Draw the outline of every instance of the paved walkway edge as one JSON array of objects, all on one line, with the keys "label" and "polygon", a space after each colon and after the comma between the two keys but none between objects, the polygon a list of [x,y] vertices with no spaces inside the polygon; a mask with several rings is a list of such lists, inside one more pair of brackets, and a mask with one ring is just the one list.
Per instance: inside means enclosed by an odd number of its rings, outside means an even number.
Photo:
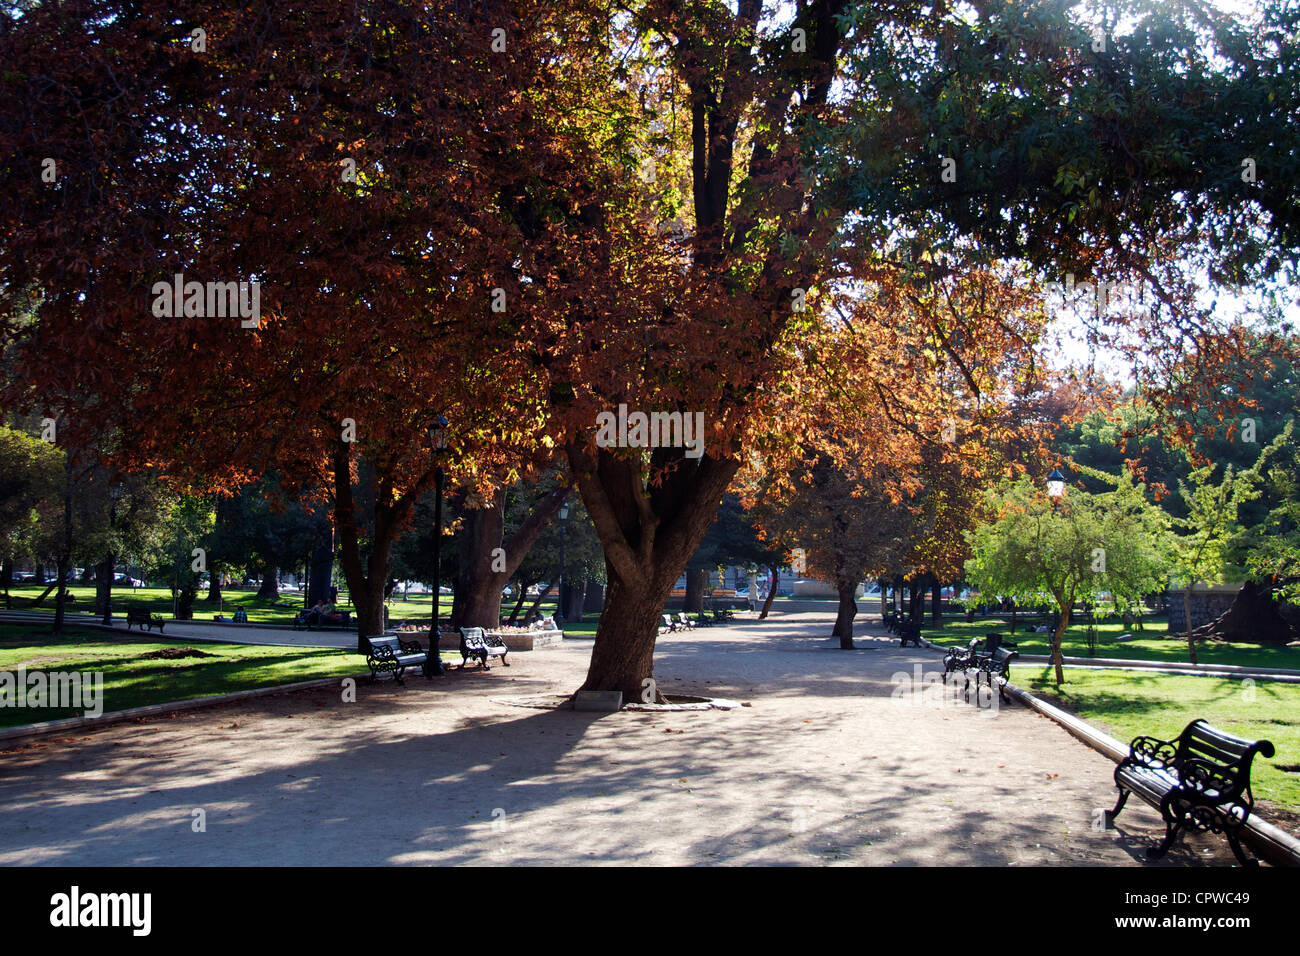
[{"label": "paved walkway edge", "polygon": [[[290,691],[317,688],[339,684],[347,674],[336,677],[265,687],[219,695],[151,705],[107,713],[97,717],[69,718],[32,724],[0,731],[0,744],[13,740],[100,727],[133,719],[207,707]],[[365,675],[357,675],[354,679],[359,679]]]},{"label": "paved walkway edge", "polygon": [[[1011,683],[1006,683],[1006,690],[1008,694],[1032,709],[1054,720],[1079,740],[1118,763],[1129,753],[1129,747],[1077,717],[1040,699]],[[1300,867],[1300,842],[1276,826],[1252,814],[1247,820],[1242,834],[1243,840],[1262,857],[1277,866]]]}]

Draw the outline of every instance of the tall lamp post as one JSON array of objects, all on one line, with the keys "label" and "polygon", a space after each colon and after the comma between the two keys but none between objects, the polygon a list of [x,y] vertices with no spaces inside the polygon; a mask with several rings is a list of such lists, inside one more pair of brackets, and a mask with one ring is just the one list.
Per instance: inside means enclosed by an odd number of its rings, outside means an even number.
[{"label": "tall lamp post", "polygon": [[569,513],[569,505],[567,501],[561,505],[558,515],[561,527],[561,566],[557,594],[557,612],[556,617],[559,623],[564,623],[564,600],[563,583],[566,564],[567,520]]},{"label": "tall lamp post", "polygon": [[[1047,476],[1047,492],[1052,504],[1053,513],[1056,513],[1066,493],[1066,482],[1065,477],[1058,468],[1054,468]],[[1059,626],[1059,617],[1056,625]]]},{"label": "tall lamp post", "polygon": [[442,509],[445,472],[441,462],[441,454],[447,446],[446,428],[449,423],[445,416],[439,415],[429,430],[430,444],[437,463],[435,469],[435,534],[433,546],[433,573],[430,645],[425,666],[426,676],[434,674],[443,675],[445,671],[439,652],[440,630],[439,626],[441,570],[440,563],[443,514]]}]

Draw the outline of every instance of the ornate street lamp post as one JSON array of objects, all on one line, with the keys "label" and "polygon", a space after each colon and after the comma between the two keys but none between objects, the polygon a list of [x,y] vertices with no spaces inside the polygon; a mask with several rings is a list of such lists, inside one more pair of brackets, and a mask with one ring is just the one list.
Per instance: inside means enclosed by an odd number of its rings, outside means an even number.
[{"label": "ornate street lamp post", "polygon": [[437,464],[435,468],[435,534],[433,546],[433,561],[432,608],[430,638],[430,645],[425,666],[426,676],[433,674],[443,675],[445,671],[439,652],[440,629],[439,624],[441,575],[440,570],[441,541],[443,520],[442,507],[445,472],[441,462],[441,454],[447,447],[446,428],[449,423],[445,416],[439,415],[429,430],[430,445]]},{"label": "ornate street lamp post", "polygon": [[558,514],[561,525],[561,567],[559,577],[557,595],[557,622],[561,624],[564,620],[564,600],[563,583],[566,564],[567,520],[569,513],[569,505],[567,501],[561,507]]}]

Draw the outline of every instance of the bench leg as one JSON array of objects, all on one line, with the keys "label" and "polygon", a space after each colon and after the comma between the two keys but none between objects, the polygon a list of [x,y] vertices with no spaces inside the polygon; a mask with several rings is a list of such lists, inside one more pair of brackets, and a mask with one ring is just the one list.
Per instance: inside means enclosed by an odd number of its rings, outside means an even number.
[{"label": "bench leg", "polygon": [[1117,817],[1124,807],[1127,800],[1130,794],[1128,790],[1121,788],[1119,794],[1115,807],[1109,813],[1109,820],[1112,821]]},{"label": "bench leg", "polygon": [[501,659],[504,666],[510,666],[508,662],[508,653],[502,655]]},{"label": "bench leg", "polygon": [[1151,859],[1157,859],[1162,857],[1166,854],[1181,831],[1183,826],[1182,822],[1177,820],[1167,820],[1166,825],[1166,834],[1159,846],[1147,849],[1147,857]]},{"label": "bench leg", "polygon": [[1236,828],[1230,827],[1225,829],[1225,834],[1236,857],[1243,866],[1255,868],[1260,866],[1259,861],[1248,856],[1245,852],[1240,842],[1239,836]]}]

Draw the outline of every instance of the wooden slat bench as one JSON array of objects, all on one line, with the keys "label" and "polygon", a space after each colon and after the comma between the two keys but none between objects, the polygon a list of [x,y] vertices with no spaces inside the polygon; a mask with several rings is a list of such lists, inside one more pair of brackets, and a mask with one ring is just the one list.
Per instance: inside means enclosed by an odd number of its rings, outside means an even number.
[{"label": "wooden slat bench", "polygon": [[[372,683],[381,673],[391,673],[398,683],[403,683],[403,673],[409,668],[423,667],[428,660],[428,654],[418,641],[403,641],[395,636],[375,636],[368,638],[370,650],[367,656],[367,663],[371,671],[370,679]],[[426,677],[432,676],[426,673]]]},{"label": "wooden slat bench", "polygon": [[477,659],[483,669],[490,669],[488,661],[489,657],[500,657],[504,666],[509,666],[507,655],[509,649],[499,635],[487,633],[482,627],[461,628],[460,650],[462,657],[461,670],[470,659]]},{"label": "wooden slat bench", "polygon": [[165,622],[161,616],[151,613],[147,608],[137,605],[128,605],[127,610],[127,626],[128,632],[133,625],[144,627],[151,632],[153,626],[158,626],[160,633],[164,632]]},{"label": "wooden slat bench", "polygon": [[1256,753],[1270,759],[1275,753],[1273,744],[1266,740],[1253,741],[1227,733],[1199,719],[1192,721],[1175,740],[1167,741],[1149,736],[1139,736],[1130,743],[1130,753],[1116,768],[1114,777],[1120,796],[1108,819],[1112,820],[1121,812],[1131,792],[1160,811],[1167,828],[1161,845],[1148,849],[1148,858],[1161,858],[1183,831],[1224,833],[1236,857],[1245,866],[1258,866],[1258,862],[1246,856],[1238,835],[1254,806],[1249,777],[1251,764]]}]

